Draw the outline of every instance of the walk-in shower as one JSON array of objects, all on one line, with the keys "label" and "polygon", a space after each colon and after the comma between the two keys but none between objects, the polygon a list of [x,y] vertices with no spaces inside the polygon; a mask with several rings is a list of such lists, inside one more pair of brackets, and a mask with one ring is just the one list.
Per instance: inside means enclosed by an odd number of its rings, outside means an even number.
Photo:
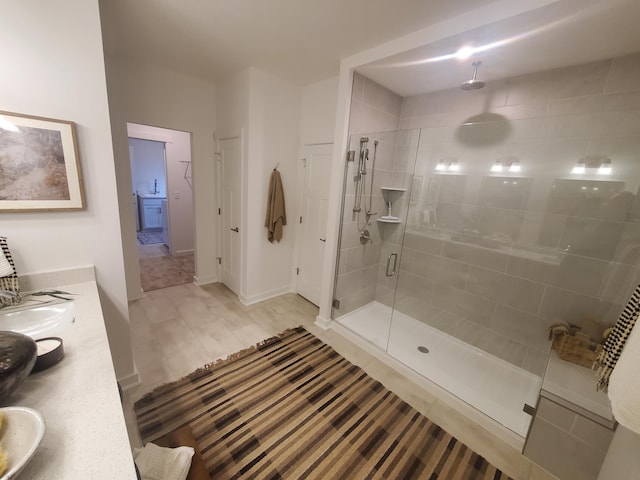
[{"label": "walk-in shower", "polygon": [[[417,159],[421,130],[370,132],[365,135],[354,135],[350,140],[353,162],[346,162],[345,188],[339,257],[335,288],[334,317],[338,322],[385,352],[520,434],[524,436],[530,417],[521,411],[524,404],[535,405],[540,377],[473,346],[450,334],[450,329],[459,322],[452,314],[431,304],[434,286],[427,276],[439,274],[434,270],[443,268],[442,275],[447,275],[446,266],[426,265],[424,255],[439,253],[443,241],[437,230],[436,205],[429,205],[429,198],[438,187],[435,182],[415,172],[415,168],[424,169]],[[368,164],[368,142],[374,142],[376,163]],[[421,270],[434,268],[430,275]]]},{"label": "walk-in shower", "polygon": [[[333,300],[333,319],[388,355],[430,379],[524,438],[532,411],[549,356],[548,325],[559,320],[579,325],[591,338],[600,339],[604,329],[614,323],[640,277],[640,172],[637,165],[640,131],[624,123],[636,92],[609,94],[608,75],[621,69],[615,61],[602,62],[492,81],[491,88],[463,92],[457,87],[403,98],[359,74],[354,81],[349,145],[354,161],[345,161],[344,192]],[[588,91],[582,93],[584,71],[594,72]],[[375,168],[367,152],[377,140]],[[369,234],[365,242],[360,239],[364,224]],[[597,109],[606,104],[606,112]]]}]

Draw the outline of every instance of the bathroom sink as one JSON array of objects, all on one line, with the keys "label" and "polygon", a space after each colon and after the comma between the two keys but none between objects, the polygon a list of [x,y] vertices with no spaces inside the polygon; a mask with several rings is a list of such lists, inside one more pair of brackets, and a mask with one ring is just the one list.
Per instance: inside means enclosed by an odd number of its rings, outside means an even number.
[{"label": "bathroom sink", "polygon": [[63,303],[35,306],[19,310],[14,310],[4,313],[0,313],[0,330],[9,330],[27,335],[36,340],[43,338],[54,336],[61,336],[61,333],[74,323],[75,319],[74,317],[75,307],[72,302],[65,302]]}]

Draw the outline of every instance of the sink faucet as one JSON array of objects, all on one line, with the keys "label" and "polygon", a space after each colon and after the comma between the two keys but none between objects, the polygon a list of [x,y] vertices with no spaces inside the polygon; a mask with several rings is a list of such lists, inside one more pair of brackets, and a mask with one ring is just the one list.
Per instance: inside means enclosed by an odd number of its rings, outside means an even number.
[{"label": "sink faucet", "polygon": [[154,192],[152,193],[156,194],[160,193],[159,192],[157,184],[157,179],[154,179]]}]

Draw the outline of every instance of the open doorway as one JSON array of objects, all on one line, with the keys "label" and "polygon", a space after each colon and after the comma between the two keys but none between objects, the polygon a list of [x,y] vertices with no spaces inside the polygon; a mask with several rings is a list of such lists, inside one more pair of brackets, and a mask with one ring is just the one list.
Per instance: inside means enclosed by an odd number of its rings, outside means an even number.
[{"label": "open doorway", "polygon": [[131,166],[133,207],[136,220],[138,258],[140,269],[140,278],[143,292],[192,282],[195,274],[194,255],[194,223],[191,163],[190,133],[136,124],[128,124],[129,149]]}]

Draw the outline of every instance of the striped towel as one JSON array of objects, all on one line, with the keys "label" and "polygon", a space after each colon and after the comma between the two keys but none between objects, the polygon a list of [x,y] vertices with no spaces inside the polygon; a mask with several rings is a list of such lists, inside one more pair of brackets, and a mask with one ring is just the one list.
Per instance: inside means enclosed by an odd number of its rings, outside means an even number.
[{"label": "striped towel", "polygon": [[607,392],[610,375],[615,367],[619,359],[623,349],[640,313],[640,284],[635,290],[621,314],[612,331],[608,336],[604,344],[601,352],[597,358],[592,368],[596,373],[597,381],[596,390]]}]

